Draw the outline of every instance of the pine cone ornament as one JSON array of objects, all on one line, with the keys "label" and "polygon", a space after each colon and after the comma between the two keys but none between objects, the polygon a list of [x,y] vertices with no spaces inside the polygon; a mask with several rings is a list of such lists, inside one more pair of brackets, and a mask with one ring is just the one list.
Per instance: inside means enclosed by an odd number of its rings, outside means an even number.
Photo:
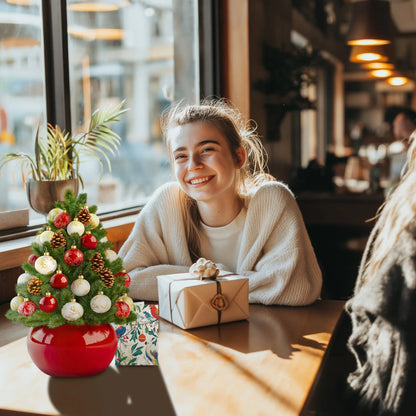
[{"label": "pine cone ornament", "polygon": [[81,209],[77,216],[78,220],[84,225],[88,224],[90,219],[90,214],[87,206],[85,206],[85,207]]},{"label": "pine cone ornament", "polygon": [[59,231],[57,232],[55,232],[50,242],[51,249],[55,249],[59,247],[65,247],[66,245],[66,240],[63,234]]},{"label": "pine cone ornament", "polygon": [[90,259],[91,265],[91,270],[97,273],[102,269],[104,265],[104,261],[102,255],[98,252],[93,255],[94,256]]},{"label": "pine cone ornament", "polygon": [[106,288],[110,288],[114,283],[114,278],[112,273],[110,269],[106,268],[104,268],[99,271],[99,276],[101,280],[105,283],[106,287]]},{"label": "pine cone ornament", "polygon": [[41,295],[41,287],[42,283],[37,277],[33,277],[29,279],[27,286],[28,292],[32,294],[33,295],[37,296]]}]

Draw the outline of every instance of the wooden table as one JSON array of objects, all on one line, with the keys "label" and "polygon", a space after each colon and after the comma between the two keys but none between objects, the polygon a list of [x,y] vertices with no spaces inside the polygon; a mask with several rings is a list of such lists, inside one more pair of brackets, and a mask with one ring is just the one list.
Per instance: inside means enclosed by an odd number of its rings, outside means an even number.
[{"label": "wooden table", "polygon": [[[286,307],[250,305],[250,320],[184,331],[163,320],[160,321],[159,348],[159,367],[118,367],[113,364],[101,374],[91,378],[52,378],[44,374],[34,366],[26,350],[25,337],[7,343],[0,348],[0,414],[16,416],[37,414],[50,415],[137,415],[146,412],[156,415],[264,415],[300,415],[320,367],[331,336],[344,306],[343,301],[320,301],[308,307]],[[4,328],[0,320],[0,330],[4,339]],[[9,325],[5,331],[11,331]]]}]

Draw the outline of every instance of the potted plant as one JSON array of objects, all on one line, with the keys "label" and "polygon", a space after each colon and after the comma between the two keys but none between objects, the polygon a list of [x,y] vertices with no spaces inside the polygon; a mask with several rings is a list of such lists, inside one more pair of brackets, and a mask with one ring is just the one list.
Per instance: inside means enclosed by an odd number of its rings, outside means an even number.
[{"label": "potted plant", "polygon": [[[80,174],[80,163],[82,154],[94,156],[103,168],[102,157],[106,163],[107,167],[111,170],[111,164],[108,154],[114,154],[120,144],[121,138],[108,126],[119,121],[120,117],[126,110],[122,109],[124,101],[114,107],[98,109],[93,114],[89,123],[88,131],[73,136],[70,132],[62,131],[59,126],[48,125],[46,137],[40,136],[38,128],[35,140],[34,156],[24,153],[7,153],[0,159],[0,169],[7,163],[15,160],[22,162],[22,177],[26,187],[29,203],[34,210],[46,215],[53,207],[55,201],[63,201],[65,190],[70,189],[77,195],[80,181],[83,186],[83,180]],[[26,178],[30,179],[26,183]]]},{"label": "potted plant", "polygon": [[112,323],[122,325],[136,320],[133,301],[127,294],[131,279],[123,268],[122,260],[112,248],[113,244],[105,238],[107,233],[96,214],[97,206],[87,206],[86,194],[80,194],[77,198],[69,189],[65,194],[65,202],[56,202],[54,207],[47,215],[48,223],[40,230],[31,246],[32,253],[22,267],[24,271],[17,279],[16,288],[17,295],[12,299],[6,317],[31,328],[27,338],[28,351],[34,363],[45,373],[52,376],[90,376],[104,371],[112,361],[117,348],[117,338]]},{"label": "potted plant", "polygon": [[315,108],[315,103],[303,95],[303,90],[308,86],[316,82],[313,67],[321,60],[319,52],[308,47],[303,48],[293,45],[289,49],[276,48],[264,42],[262,53],[262,62],[264,67],[268,73],[268,78],[255,81],[253,87],[265,95],[265,104],[267,115],[268,139],[272,141],[280,139],[280,125],[285,115],[290,111]]}]

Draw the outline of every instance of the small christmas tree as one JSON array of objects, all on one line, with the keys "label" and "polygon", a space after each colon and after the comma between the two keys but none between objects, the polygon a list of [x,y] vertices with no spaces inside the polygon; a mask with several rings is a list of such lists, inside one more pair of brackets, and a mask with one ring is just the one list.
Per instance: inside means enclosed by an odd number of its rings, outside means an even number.
[{"label": "small christmas tree", "polygon": [[67,323],[77,325],[89,324],[96,325],[107,323],[125,324],[136,320],[133,301],[127,294],[130,283],[130,277],[123,269],[123,262],[112,249],[113,243],[107,240],[107,233],[96,214],[97,206],[88,207],[86,194],[80,194],[77,199],[71,191],[66,191],[64,202],[55,202],[54,207],[48,214],[48,222],[38,234],[31,246],[32,253],[22,267],[24,271],[17,280],[16,289],[17,296],[10,301],[10,310],[6,313],[6,317],[16,322],[20,322],[29,327],[46,325],[51,328],[57,327]]}]

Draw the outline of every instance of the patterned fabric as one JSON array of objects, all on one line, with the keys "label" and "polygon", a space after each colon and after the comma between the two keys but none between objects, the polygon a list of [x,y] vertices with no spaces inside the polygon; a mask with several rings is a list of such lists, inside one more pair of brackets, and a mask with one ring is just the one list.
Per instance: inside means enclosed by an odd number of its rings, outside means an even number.
[{"label": "patterned fabric", "polygon": [[114,325],[115,330],[118,340],[118,345],[115,357],[115,364],[121,366],[138,365],[158,365],[158,354],[157,345],[159,329],[158,312],[158,305],[145,305],[144,302],[136,302],[134,311],[137,315],[137,320],[126,325]]}]

